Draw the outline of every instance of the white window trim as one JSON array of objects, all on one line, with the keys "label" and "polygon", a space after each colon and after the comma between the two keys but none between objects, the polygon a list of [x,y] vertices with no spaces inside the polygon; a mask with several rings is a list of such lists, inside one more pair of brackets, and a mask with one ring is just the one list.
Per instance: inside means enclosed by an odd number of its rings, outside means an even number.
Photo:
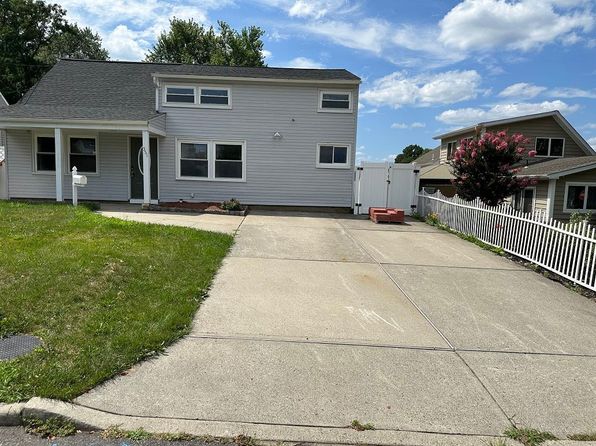
[{"label": "white window trim", "polygon": [[[232,109],[232,88],[228,86],[214,85],[204,84],[194,85],[165,84],[162,88],[162,106],[167,107],[194,108]],[[201,104],[201,89],[211,89],[226,90],[228,94],[228,104],[224,105],[212,104]],[[194,103],[167,102],[167,89],[170,88],[188,88],[193,90],[194,94]]]},{"label": "white window trim", "polygon": [[[453,155],[457,148],[458,141],[456,140],[446,141],[446,151],[445,149],[446,156],[446,160],[449,160],[453,158]],[[450,155],[449,149],[449,145],[452,144],[453,144],[453,148],[451,153]]]},{"label": "white window trim", "polygon": [[[247,162],[246,157],[246,141],[234,140],[202,140],[190,138],[176,138],[176,180],[193,181],[229,182],[246,182],[246,166]],[[216,144],[225,144],[242,145],[242,178],[229,178],[215,177],[215,158],[216,152],[215,148]],[[181,148],[181,143],[198,144],[207,144],[208,177],[200,177],[182,176],[180,172]]]},{"label": "white window trim", "polygon": [[[523,195],[524,191],[528,189],[533,190],[532,207],[532,212],[533,214],[536,210],[536,195],[537,191],[535,186],[529,186],[520,190],[521,194],[521,205],[519,211],[523,213],[524,213],[523,209],[525,204],[525,196]],[[512,196],[512,197],[512,207],[516,210],[515,195]]]},{"label": "white window trim", "polygon": [[[351,145],[342,143],[318,143],[316,147],[316,167],[324,169],[351,169]],[[320,163],[320,150],[321,146],[347,147],[347,154],[346,163],[338,164],[340,163]]]},{"label": "white window trim", "polygon": [[[549,137],[537,136],[535,139],[535,145],[534,149],[537,153],[537,143],[538,139],[547,139],[549,140],[548,147],[548,154],[546,155],[540,155],[536,154],[536,157],[541,158],[563,158],[565,154],[565,150],[566,140],[564,137]],[[550,155],[551,151],[552,138],[553,139],[561,139],[563,140],[563,144],[562,153],[561,155],[553,156],[555,155]]]},{"label": "white window trim", "polygon": [[[317,108],[318,112],[331,113],[353,113],[353,92],[350,90],[333,90],[321,89],[319,91]],[[348,94],[349,105],[349,109],[343,109],[323,108],[322,106],[323,98],[323,94]]]},{"label": "white window trim", "polygon": [[[596,182],[565,182],[565,189],[563,207],[563,212],[570,214],[577,212],[581,213],[596,212],[592,209],[587,209],[585,208],[587,204],[587,199],[588,187],[596,187]],[[585,190],[585,195],[586,193],[583,209],[568,209],[567,206],[568,192],[570,186],[584,186]]]},{"label": "white window trim", "polygon": [[48,175],[55,176],[55,170],[50,171],[48,170],[38,170],[37,165],[37,141],[38,137],[49,137],[53,139],[55,138],[54,132],[43,132],[33,132],[32,137],[32,173],[39,175]]},{"label": "white window trim", "polygon": [[[212,85],[200,85],[198,88],[198,95],[195,96],[198,101],[197,106],[201,108],[206,108],[227,109],[232,109],[232,99],[231,88],[227,87]],[[203,89],[226,90],[227,92],[228,104],[223,105],[219,104],[205,104],[201,103],[201,92]]]},{"label": "white window trim", "polygon": [[66,159],[66,164],[67,168],[64,173],[65,176],[72,176],[72,166],[70,165],[71,145],[71,139],[76,138],[94,139],[95,143],[96,172],[89,172],[78,170],[78,174],[83,174],[87,176],[100,176],[99,140],[98,135],[94,134],[73,134],[67,136]]}]

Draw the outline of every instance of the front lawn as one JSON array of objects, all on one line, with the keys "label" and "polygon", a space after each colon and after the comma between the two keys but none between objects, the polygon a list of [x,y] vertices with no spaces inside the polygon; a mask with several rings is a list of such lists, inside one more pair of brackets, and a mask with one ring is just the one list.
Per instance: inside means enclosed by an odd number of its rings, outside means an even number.
[{"label": "front lawn", "polygon": [[232,243],[231,236],[178,227],[151,225],[106,218],[81,207],[75,208],[63,205],[0,202],[0,337],[15,333],[30,333],[43,339],[43,346],[30,355],[11,361],[0,361],[0,401],[11,402],[37,396],[64,399],[71,399],[160,350],[189,331],[193,316],[205,295],[214,275]]}]

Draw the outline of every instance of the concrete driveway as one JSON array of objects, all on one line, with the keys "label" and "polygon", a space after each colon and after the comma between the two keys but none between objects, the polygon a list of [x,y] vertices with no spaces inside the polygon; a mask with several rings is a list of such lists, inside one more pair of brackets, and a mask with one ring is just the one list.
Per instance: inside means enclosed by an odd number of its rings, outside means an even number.
[{"label": "concrete driveway", "polygon": [[[238,424],[255,433],[263,425],[276,428],[270,439],[309,440],[341,440],[340,431],[354,419],[376,426],[377,437],[366,437],[368,441],[388,442],[392,432],[457,434],[453,444],[463,444],[460,436],[499,435],[513,423],[563,435],[596,431],[596,304],[527,269],[447,233],[413,220],[402,226],[379,225],[346,215],[252,213],[240,223],[234,248],[218,274],[210,295],[197,314],[192,334],[169,348],[167,354],[141,364],[127,374],[76,399],[78,404],[124,415]],[[317,435],[295,434],[299,427]]]}]

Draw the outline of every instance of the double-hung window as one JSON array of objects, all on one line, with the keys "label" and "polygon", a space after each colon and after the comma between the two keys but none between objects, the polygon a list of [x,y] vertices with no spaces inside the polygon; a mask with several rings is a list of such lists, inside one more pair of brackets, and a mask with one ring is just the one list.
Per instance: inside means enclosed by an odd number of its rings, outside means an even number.
[{"label": "double-hung window", "polygon": [[352,91],[328,90],[321,90],[319,93],[319,105],[318,110],[321,112],[341,112],[348,113],[352,112]]},{"label": "double-hung window", "polygon": [[35,157],[34,159],[36,172],[55,172],[55,140],[53,136],[35,136]]},{"label": "double-hung window", "polygon": [[565,203],[564,212],[587,212],[596,210],[596,183],[566,183],[565,196]]},{"label": "double-hung window", "polygon": [[245,142],[225,141],[199,141],[179,140],[177,146],[177,179],[227,181],[245,181],[246,159]]},{"label": "double-hung window", "polygon": [[68,145],[69,155],[69,170],[76,166],[79,173],[85,173],[89,174],[98,173],[97,158],[97,139],[94,137],[87,137],[70,136]]},{"label": "double-hung window", "polygon": [[226,107],[230,105],[229,100],[229,89],[225,88],[210,88],[200,87],[200,104],[203,105],[219,106]]},{"label": "double-hung window", "polygon": [[320,168],[349,168],[350,164],[350,146],[345,144],[317,144],[317,161],[316,166]]},{"label": "double-hung window", "polygon": [[166,86],[166,104],[195,104],[195,87],[173,86]]},{"label": "double-hung window", "polygon": [[563,157],[564,145],[565,141],[564,138],[551,138],[537,137],[536,139],[535,148],[537,156],[552,157]]},{"label": "double-hung window", "polygon": [[168,106],[191,107],[202,108],[200,107],[213,108],[231,108],[231,89],[226,87],[210,86],[190,86],[168,85],[165,88],[165,99],[164,104]]}]

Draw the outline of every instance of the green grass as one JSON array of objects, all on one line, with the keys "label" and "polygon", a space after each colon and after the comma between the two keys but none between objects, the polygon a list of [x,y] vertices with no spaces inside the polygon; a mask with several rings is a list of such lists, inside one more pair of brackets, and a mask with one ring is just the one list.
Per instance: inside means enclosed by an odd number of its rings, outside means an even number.
[{"label": "green grass", "polygon": [[522,428],[512,427],[507,430],[504,433],[506,436],[521,443],[526,446],[536,446],[546,441],[551,440],[558,440],[558,438],[549,432],[545,432],[530,428]]},{"label": "green grass", "polygon": [[151,225],[106,218],[85,208],[61,205],[0,202],[0,337],[15,333],[28,333],[41,337],[43,345],[31,354],[11,361],[0,361],[0,401],[12,402],[36,396],[69,400],[128,368],[138,361],[162,351],[165,347],[188,332],[193,316],[207,292],[214,275],[232,243],[231,236],[178,227]]},{"label": "green grass", "polygon": [[358,431],[375,430],[375,428],[373,424],[369,423],[362,423],[358,420],[354,419],[356,420],[353,420],[350,427]]},{"label": "green grass", "polygon": [[54,417],[43,420],[35,417],[32,417],[23,419],[23,424],[26,432],[30,434],[39,436],[43,438],[47,438],[64,437],[74,435],[76,432],[76,427],[72,421],[58,417]]}]

